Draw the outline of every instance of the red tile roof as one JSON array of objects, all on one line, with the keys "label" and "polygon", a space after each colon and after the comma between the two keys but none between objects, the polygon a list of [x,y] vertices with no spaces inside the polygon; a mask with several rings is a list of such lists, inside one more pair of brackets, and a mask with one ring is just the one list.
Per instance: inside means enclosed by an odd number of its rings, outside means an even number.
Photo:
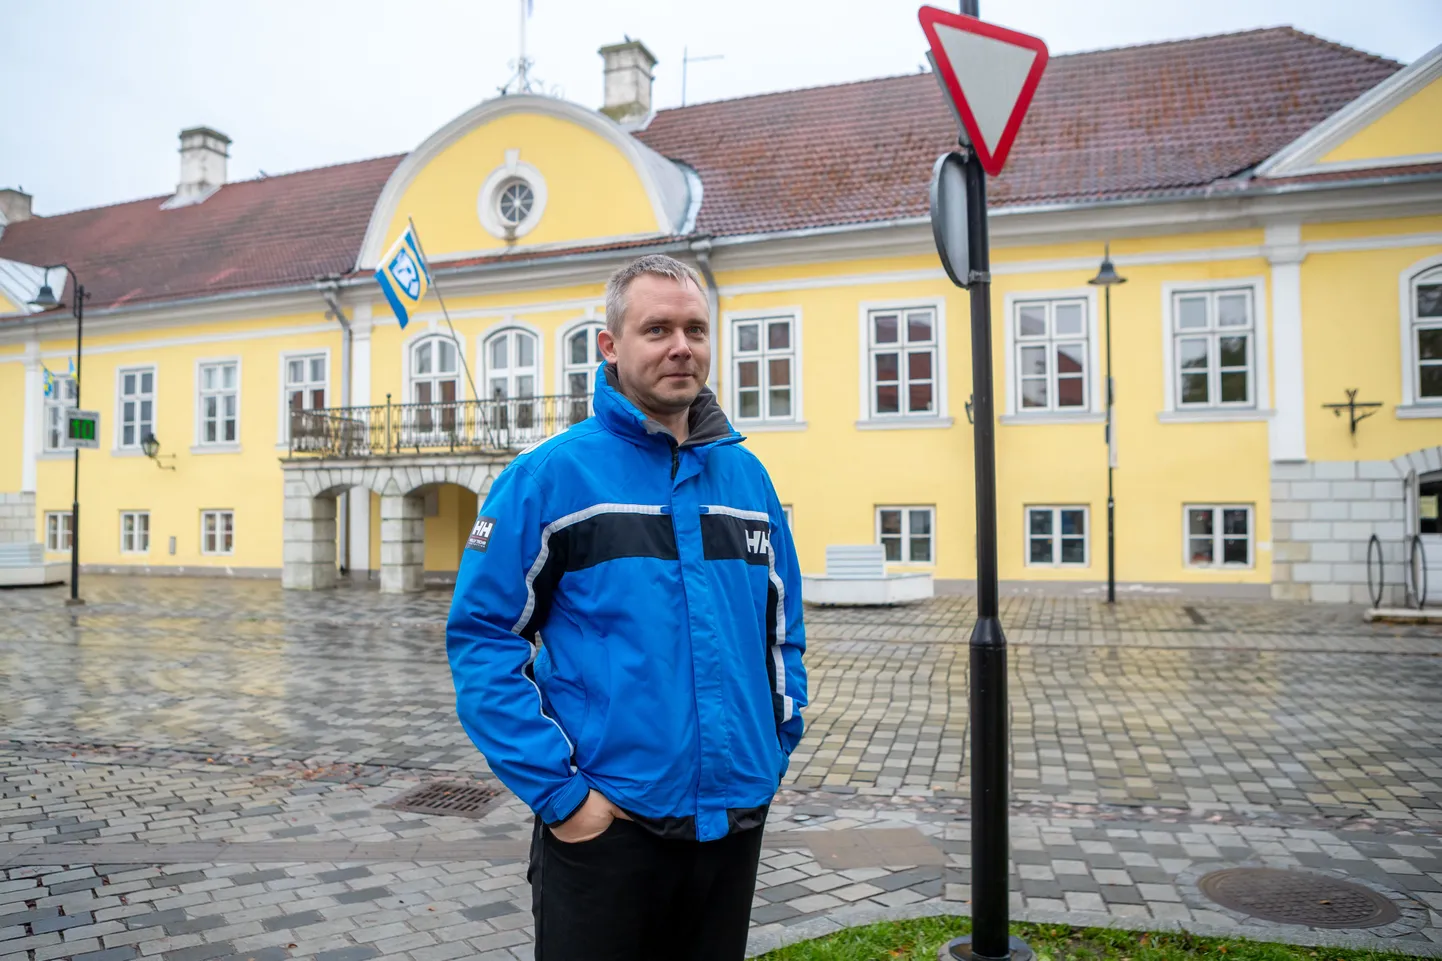
[{"label": "red tile roof", "polygon": [[[993,206],[1088,201],[1190,192],[1239,176],[1400,68],[1399,64],[1285,28],[1059,56],[1052,59],[1003,176],[988,186]],[[920,74],[750,97],[660,111],[639,138],[658,152],[696,168],[705,185],[697,232],[719,236],[924,216],[930,168],[937,154],[954,144],[954,123],[932,76]],[[302,284],[353,267],[375,200],[401,157],[387,157],[228,185],[199,205],[163,211],[162,197],[27,221],[7,227],[0,237],[0,258],[38,264],[68,261],[92,293],[92,308]]]},{"label": "red tile roof", "polygon": [[[987,185],[991,206],[1098,200],[1184,191],[1237,175],[1258,163],[1394,72],[1401,66],[1285,27],[1054,57],[1046,70],[1003,175]],[[931,74],[917,75],[787,92],[660,111],[640,138],[655,150],[696,167],[706,188],[697,231],[719,234],[770,231],[924,215],[928,206],[926,185],[935,156],[955,144],[955,123]]]}]

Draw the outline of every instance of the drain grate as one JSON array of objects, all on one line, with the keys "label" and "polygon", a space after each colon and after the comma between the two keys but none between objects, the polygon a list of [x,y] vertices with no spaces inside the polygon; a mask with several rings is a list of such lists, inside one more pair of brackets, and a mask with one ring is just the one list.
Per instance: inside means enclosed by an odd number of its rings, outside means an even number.
[{"label": "drain grate", "polygon": [[482,785],[440,781],[433,781],[422,785],[393,801],[379,805],[383,808],[417,814],[479,818],[486,814],[489,806],[500,794],[499,790]]},{"label": "drain grate", "polygon": [[1401,917],[1397,907],[1386,896],[1361,885],[1320,875],[1272,868],[1231,868],[1208,873],[1197,882],[1201,892],[1217,904],[1262,920],[1324,928],[1371,928],[1392,923]]}]

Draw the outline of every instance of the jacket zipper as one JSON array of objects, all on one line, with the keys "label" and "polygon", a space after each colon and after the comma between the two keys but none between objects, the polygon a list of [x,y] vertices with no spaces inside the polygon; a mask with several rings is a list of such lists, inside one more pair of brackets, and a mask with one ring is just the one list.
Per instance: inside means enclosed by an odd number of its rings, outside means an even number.
[{"label": "jacket zipper", "polygon": [[679,448],[673,443],[671,451],[671,479],[674,483],[678,470],[679,464]]}]

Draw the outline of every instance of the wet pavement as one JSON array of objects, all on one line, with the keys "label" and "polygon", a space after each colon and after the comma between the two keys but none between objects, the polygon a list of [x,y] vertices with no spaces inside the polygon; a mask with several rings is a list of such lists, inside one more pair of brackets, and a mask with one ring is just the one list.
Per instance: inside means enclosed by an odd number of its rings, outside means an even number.
[{"label": "wet pavement", "polygon": [[[530,958],[529,891],[524,880],[528,813],[506,795],[480,820],[407,814],[377,807],[428,780],[487,781],[487,769],[456,724],[443,644],[448,592],[399,597],[351,588],[313,594],[281,591],[273,581],[87,577],[85,608],[65,609],[63,589],[0,592],[0,959],[163,957],[167,961],[219,958]],[[1012,681],[1014,912],[1020,918],[1251,933],[1312,943],[1369,943],[1442,956],[1442,629],[1363,624],[1359,608],[1191,599],[1125,598],[1114,611],[1090,598],[1016,597],[1003,600]],[[912,608],[808,611],[813,708],[769,829],[752,927],[755,950],[869,919],[968,910],[967,638],[974,613],[968,598],[943,598]],[[1208,869],[1243,864],[1294,866],[1367,884],[1399,905],[1397,921],[1363,931],[1262,924],[1209,902],[1196,883]]]}]

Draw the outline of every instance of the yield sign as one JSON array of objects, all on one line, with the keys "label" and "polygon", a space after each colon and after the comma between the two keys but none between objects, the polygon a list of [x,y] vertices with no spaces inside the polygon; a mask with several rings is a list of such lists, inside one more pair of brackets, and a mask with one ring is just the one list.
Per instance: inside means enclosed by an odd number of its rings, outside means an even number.
[{"label": "yield sign", "polygon": [[919,20],[930,45],[935,68],[985,171],[994,176],[1000,173],[1049,58],[1046,46],[1041,39],[990,24],[968,16],[925,6],[919,10]]}]

